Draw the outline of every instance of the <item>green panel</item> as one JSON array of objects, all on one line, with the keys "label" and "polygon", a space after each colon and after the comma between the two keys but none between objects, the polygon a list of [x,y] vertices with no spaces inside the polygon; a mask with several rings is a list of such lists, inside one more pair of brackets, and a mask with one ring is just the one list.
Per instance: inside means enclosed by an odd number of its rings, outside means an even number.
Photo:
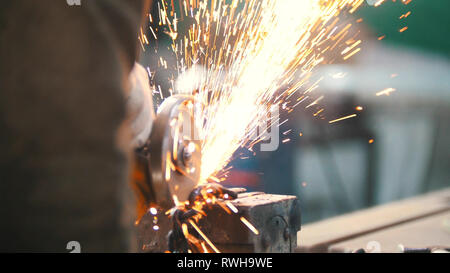
[{"label": "green panel", "polygon": [[[387,35],[383,42],[400,44],[444,54],[448,57],[450,56],[450,36],[449,32],[450,20],[450,0],[414,0],[407,5],[402,4],[400,0],[396,0],[396,3],[391,0],[386,0],[386,2],[377,7],[370,6],[366,4],[357,11],[357,16],[362,17],[368,26],[374,31],[376,35]],[[411,10],[411,15],[403,19],[398,19],[401,15],[406,13]],[[409,28],[402,33],[398,31],[405,26]]]}]

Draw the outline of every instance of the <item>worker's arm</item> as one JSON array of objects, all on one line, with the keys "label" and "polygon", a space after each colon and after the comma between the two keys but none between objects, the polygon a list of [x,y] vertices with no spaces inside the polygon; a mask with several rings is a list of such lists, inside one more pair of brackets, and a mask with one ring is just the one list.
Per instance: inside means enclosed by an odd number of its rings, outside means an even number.
[{"label": "worker's arm", "polygon": [[131,243],[135,205],[129,202],[133,195],[128,185],[130,145],[130,128],[124,121],[126,117],[126,99],[129,94],[129,76],[136,59],[138,31],[147,1],[135,0],[81,0],[81,6],[71,6],[65,1],[43,0],[39,1],[16,0],[3,2],[0,11],[0,163],[0,251],[40,251],[65,252],[68,241],[79,241],[82,252],[93,251],[122,251],[133,249]]}]

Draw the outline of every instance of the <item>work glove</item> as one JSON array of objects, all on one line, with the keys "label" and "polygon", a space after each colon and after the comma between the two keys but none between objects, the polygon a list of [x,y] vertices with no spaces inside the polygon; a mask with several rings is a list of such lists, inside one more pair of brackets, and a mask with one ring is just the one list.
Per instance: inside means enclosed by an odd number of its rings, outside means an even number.
[{"label": "work glove", "polygon": [[126,100],[126,104],[128,113],[128,119],[130,123],[131,133],[132,137],[131,144],[133,148],[138,148],[143,146],[148,139],[151,132],[152,126],[155,116],[152,99],[152,89],[150,85],[148,74],[144,67],[137,63],[136,62],[129,76],[130,91]]}]

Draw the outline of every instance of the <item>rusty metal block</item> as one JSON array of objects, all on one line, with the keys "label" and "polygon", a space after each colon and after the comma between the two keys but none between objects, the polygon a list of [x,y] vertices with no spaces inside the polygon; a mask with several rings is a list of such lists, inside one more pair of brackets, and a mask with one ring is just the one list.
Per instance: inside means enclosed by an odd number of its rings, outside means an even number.
[{"label": "rusty metal block", "polygon": [[[238,213],[233,213],[229,214],[218,205],[214,206],[198,223],[199,227],[221,252],[271,253],[276,252],[293,252],[297,245],[297,233],[300,229],[301,217],[299,203],[297,197],[293,196],[266,194],[260,192],[240,193],[237,199],[230,202],[238,209]],[[154,230],[155,222],[154,215],[147,213],[141,220],[138,226],[139,245],[142,252],[162,252],[167,250],[167,235],[172,227],[170,219],[166,217],[158,217],[158,230]],[[258,235],[252,231],[241,221],[241,216],[246,219],[257,229]]]}]

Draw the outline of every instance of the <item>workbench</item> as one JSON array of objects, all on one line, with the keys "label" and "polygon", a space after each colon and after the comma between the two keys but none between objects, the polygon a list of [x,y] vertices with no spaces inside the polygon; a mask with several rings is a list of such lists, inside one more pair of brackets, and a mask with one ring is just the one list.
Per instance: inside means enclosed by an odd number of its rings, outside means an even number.
[{"label": "workbench", "polygon": [[436,246],[450,247],[450,187],[446,189],[416,197],[367,209],[309,224],[303,226],[301,231],[297,233],[297,252],[353,252],[359,249],[363,249],[367,252],[400,252],[401,245],[413,248],[424,248]]}]

